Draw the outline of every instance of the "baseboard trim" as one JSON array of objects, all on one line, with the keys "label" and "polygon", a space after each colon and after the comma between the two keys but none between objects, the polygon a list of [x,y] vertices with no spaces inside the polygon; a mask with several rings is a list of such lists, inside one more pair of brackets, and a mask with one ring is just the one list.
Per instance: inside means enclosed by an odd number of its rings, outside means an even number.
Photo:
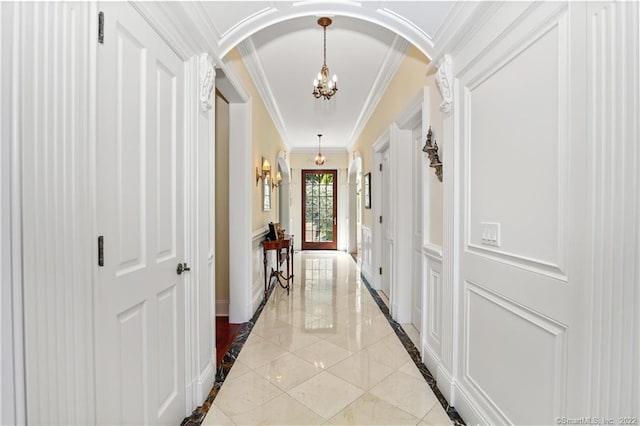
[{"label": "baseboard trim", "polygon": [[229,316],[229,300],[227,299],[223,299],[221,300],[216,300],[216,317],[223,316]]},{"label": "baseboard trim", "polygon": [[465,389],[453,379],[451,372],[443,365],[439,357],[423,341],[422,346],[422,354],[423,362],[429,370],[435,373],[436,385],[440,391],[465,421],[466,424],[494,424],[478,405]]},{"label": "baseboard trim", "polygon": [[215,362],[217,354],[215,348],[213,348],[213,362],[210,362],[201,373],[196,382],[198,400],[203,401],[207,398],[215,382],[216,369]]}]

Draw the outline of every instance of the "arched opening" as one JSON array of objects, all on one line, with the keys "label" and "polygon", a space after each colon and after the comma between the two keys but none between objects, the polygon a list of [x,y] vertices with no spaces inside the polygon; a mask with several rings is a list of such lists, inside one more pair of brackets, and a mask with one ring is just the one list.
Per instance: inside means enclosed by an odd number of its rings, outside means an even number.
[{"label": "arched opening", "polygon": [[348,204],[349,208],[348,225],[348,251],[358,262],[361,254],[361,245],[362,199],[362,161],[360,152],[353,152],[348,171],[348,181],[349,189]]},{"label": "arched opening", "polygon": [[278,155],[277,169],[280,174],[282,180],[278,187],[279,192],[278,203],[278,216],[281,227],[284,228],[286,233],[290,234],[294,234],[291,223],[291,216],[290,212],[291,204],[290,190],[291,186],[291,169],[287,152],[281,151]]}]

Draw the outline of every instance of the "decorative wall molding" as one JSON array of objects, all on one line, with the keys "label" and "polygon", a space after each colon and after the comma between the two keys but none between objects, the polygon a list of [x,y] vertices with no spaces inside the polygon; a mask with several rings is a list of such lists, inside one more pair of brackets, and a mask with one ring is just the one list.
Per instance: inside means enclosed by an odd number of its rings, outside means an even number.
[{"label": "decorative wall molding", "polygon": [[267,77],[265,73],[261,62],[258,56],[253,41],[249,38],[237,45],[237,49],[240,54],[245,65],[275,126],[287,149],[290,149],[288,140],[286,127],[279,108],[276,102]]},{"label": "decorative wall molding", "polygon": [[[589,309],[591,370],[589,374],[589,403],[593,414],[617,418],[625,413],[640,413],[639,355],[640,323],[640,267],[638,261],[640,250],[640,198],[638,194],[640,183],[640,152],[638,145],[640,126],[638,119],[640,104],[639,74],[640,62],[638,55],[640,40],[640,8],[638,2],[599,2],[587,5],[587,65],[591,75],[587,82],[588,129],[586,135],[591,170],[589,176],[592,181],[590,208],[593,213],[592,250],[589,261],[593,276]],[[602,140],[613,141],[604,145]]]},{"label": "decorative wall molding", "polygon": [[13,356],[25,356],[15,361],[25,364],[25,397],[30,403],[26,406],[28,422],[32,424],[95,424],[93,277],[96,268],[94,211],[95,189],[95,81],[95,49],[97,45],[96,3],[61,3],[15,3],[12,44],[17,50],[3,58],[8,58],[14,73],[12,83],[12,150],[18,150],[20,158],[14,157],[15,174],[13,201],[19,202],[21,226],[13,229],[22,247],[18,267],[22,275],[17,283],[23,296],[24,305],[16,305],[17,299],[13,300],[14,309],[24,309],[24,352],[16,351]]},{"label": "decorative wall molding", "polygon": [[[253,232],[252,237],[252,279],[251,296],[252,314],[255,312],[264,299],[264,275],[263,252],[261,243],[265,238],[268,232],[268,227],[265,226]],[[267,273],[269,272],[271,267],[275,267],[275,252],[268,252],[267,257]]]},{"label": "decorative wall molding", "polygon": [[[556,418],[566,414],[567,364],[568,360],[567,333],[567,326],[544,315],[507,298],[487,288],[470,281],[465,281],[465,311],[464,344],[467,348],[463,353],[463,362],[464,368],[460,379],[472,392],[481,395],[495,419],[492,423],[501,422],[505,424],[521,423],[506,414],[508,407],[500,406],[493,395],[484,388],[482,383],[473,376],[471,356],[476,352],[469,347],[471,339],[469,334],[471,326],[474,322],[471,313],[473,300],[486,302],[491,306],[516,319],[511,327],[519,326],[523,330],[532,330],[532,337],[538,337],[537,345],[521,342],[529,347],[530,351],[540,350],[540,357],[551,355],[552,367],[544,370],[554,377],[547,390],[538,388],[533,393],[540,392],[547,397],[552,398],[553,403],[548,414]],[[551,354],[544,352],[539,340],[540,332],[550,338]],[[479,373],[483,369],[479,369],[474,373]],[[505,348],[513,345],[507,344]]]},{"label": "decorative wall molding", "polygon": [[401,37],[396,35],[383,61],[366,100],[355,124],[348,143],[349,151],[351,151],[359,136],[375,110],[385,92],[393,76],[405,57],[409,44],[406,40]]},{"label": "decorative wall molding", "polygon": [[213,90],[215,86],[215,79],[216,73],[212,63],[211,57],[206,53],[202,53],[199,57],[199,62],[200,86],[199,95],[201,110],[205,112],[211,109],[213,105]]},{"label": "decorative wall molding", "polygon": [[441,111],[448,114],[451,110],[453,99],[453,83],[452,60],[450,55],[445,55],[439,62],[437,66],[436,81],[443,99],[440,105]]},{"label": "decorative wall molding", "polygon": [[361,246],[361,267],[362,273],[365,277],[369,283],[372,283],[372,250],[373,250],[372,243],[372,232],[370,228],[364,225],[361,225],[361,239],[362,237]]}]

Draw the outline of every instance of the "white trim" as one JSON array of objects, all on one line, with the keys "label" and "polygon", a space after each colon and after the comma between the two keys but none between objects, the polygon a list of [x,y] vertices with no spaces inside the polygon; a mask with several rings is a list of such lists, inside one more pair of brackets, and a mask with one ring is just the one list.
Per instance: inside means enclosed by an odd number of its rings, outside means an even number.
[{"label": "white trim", "polygon": [[[321,151],[324,154],[346,154],[348,151],[346,147],[333,147],[330,146],[326,147],[322,147]],[[317,149],[313,147],[294,147],[289,151],[293,154],[313,154],[317,153]]]},{"label": "white trim", "polygon": [[251,244],[252,202],[251,198],[252,176],[252,101],[250,97],[245,103],[229,103],[230,128],[229,137],[229,163],[236,165],[229,168],[229,228],[235,233],[229,242],[229,254],[230,264],[229,283],[230,293],[229,320],[233,323],[240,323],[248,321],[253,316],[253,307],[251,289],[252,284],[251,271],[252,248]]},{"label": "white trim", "polygon": [[0,57],[12,57],[12,66],[0,68],[0,140],[4,141],[0,147],[0,228],[0,264],[2,285],[0,296],[1,353],[2,365],[1,369],[2,382],[0,390],[0,424],[22,424],[26,423],[25,379],[23,343],[24,339],[21,254],[21,210],[21,188],[20,145],[18,140],[19,104],[15,92],[19,86],[20,77],[19,68],[19,38],[13,27],[13,22],[18,22],[19,8],[10,3],[1,3],[0,8],[0,32]]},{"label": "white trim", "polygon": [[252,40],[249,38],[236,46],[249,73],[271,118],[285,146],[289,148],[288,134],[285,123],[270,86],[269,80],[266,76],[265,72]]},{"label": "white trim", "polygon": [[282,149],[278,154],[277,159],[277,165],[281,171],[282,176],[282,180],[278,187],[278,220],[287,233],[292,235],[291,210],[291,168],[288,153]]},{"label": "white trim", "polygon": [[268,226],[264,226],[262,227],[257,229],[252,232],[252,243],[256,243],[262,240],[266,235],[269,231],[269,230]]},{"label": "white trim", "polygon": [[424,101],[424,91],[423,89],[410,100],[402,111],[394,121],[396,122],[399,128],[404,129],[412,130],[422,122],[422,112]]},{"label": "white trim", "polygon": [[437,245],[431,244],[425,244],[422,249],[424,255],[429,257],[435,260],[442,261],[442,247]]},{"label": "white trim", "polygon": [[[450,405],[455,407],[458,412],[467,424],[490,424],[492,423],[486,413],[481,410],[480,405],[475,402],[453,377],[451,373],[443,364],[441,359],[422,341],[422,361],[433,376],[436,381],[436,385],[438,388],[447,399]],[[447,395],[451,395],[450,399]]]},{"label": "white trim", "polygon": [[386,55],[377,74],[373,84],[369,91],[369,94],[357,119],[347,144],[349,148],[348,151],[351,151],[359,136],[371,117],[385,92],[393,76],[405,57],[405,54],[410,44],[398,35],[396,35],[391,45],[387,51]]},{"label": "white trim", "polygon": [[[383,237],[382,226],[378,219],[382,213],[382,206],[380,202],[382,195],[382,183],[379,166],[382,162],[382,154],[390,145],[390,134],[388,127],[372,146],[373,158],[370,171],[371,175],[371,204],[372,216],[374,224],[372,228],[372,255],[370,283],[373,289],[378,290],[382,289],[382,282],[379,274],[374,272],[382,267]],[[363,177],[365,172],[363,169]]]},{"label": "white trim", "polygon": [[216,306],[215,315],[216,317],[227,316],[229,315],[229,300],[227,299],[219,299],[215,301]]}]

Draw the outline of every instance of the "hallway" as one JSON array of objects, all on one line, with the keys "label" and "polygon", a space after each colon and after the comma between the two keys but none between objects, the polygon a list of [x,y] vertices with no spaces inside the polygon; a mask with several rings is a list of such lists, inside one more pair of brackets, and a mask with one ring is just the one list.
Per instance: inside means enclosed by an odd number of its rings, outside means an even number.
[{"label": "hallway", "polygon": [[204,421],[205,425],[259,424],[418,424],[423,425],[452,424],[434,393],[387,320],[360,277],[360,269],[348,254],[341,252],[296,252],[294,288],[290,295],[277,285],[272,293]]}]

